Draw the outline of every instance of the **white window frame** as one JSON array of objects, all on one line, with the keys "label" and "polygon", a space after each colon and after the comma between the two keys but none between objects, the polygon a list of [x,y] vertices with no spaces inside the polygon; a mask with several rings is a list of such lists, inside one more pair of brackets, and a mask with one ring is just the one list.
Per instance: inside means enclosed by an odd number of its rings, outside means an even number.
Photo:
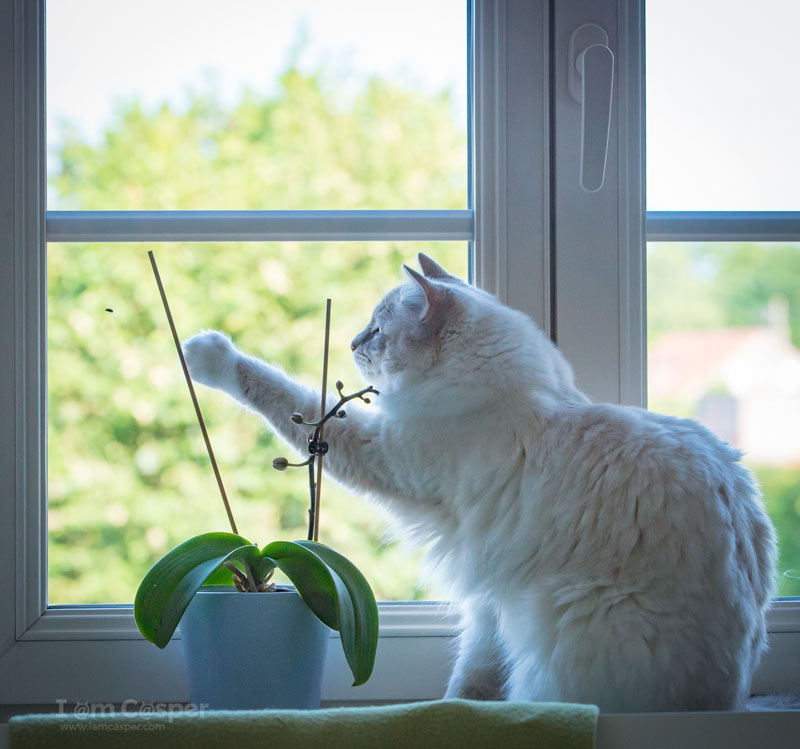
[{"label": "white window frame", "polygon": [[[0,684],[0,704],[55,704],[56,699],[121,702],[132,697],[164,701],[186,699],[187,692],[179,640],[160,651],[139,637],[129,607],[47,607],[45,595],[46,553],[46,281],[45,240],[58,241],[319,239],[473,239],[475,281],[503,300],[531,314],[545,330],[554,332],[590,391],[616,402],[644,404],[644,350],[643,13],[641,0],[607,0],[593,9],[618,45],[616,100],[607,182],[616,223],[589,247],[585,237],[599,207],[571,193],[566,181],[555,180],[554,161],[569,163],[563,140],[551,147],[550,133],[574,127],[575,112],[559,106],[566,70],[564,37],[584,7],[547,0],[475,0],[471,14],[474,57],[472,76],[473,209],[468,211],[306,212],[256,212],[45,214],[44,69],[44,0],[0,0],[0,42],[0,254],[5,272],[0,273],[0,319],[14,323],[0,326],[0,393],[4,419],[0,420],[0,560],[6,573],[0,579],[0,623],[0,672],[16,675]],[[432,699],[442,695],[448,672],[455,617],[444,605],[381,604],[381,642],[374,676],[364,687],[350,688],[341,648],[331,648],[323,688],[324,701]],[[769,622],[774,644],[756,687],[766,690],[796,686],[800,665],[800,603],[779,602]],[[602,366],[582,355],[583,350],[603,351]],[[587,213],[583,229],[577,232],[574,205]]]},{"label": "white window frame", "polygon": [[[473,111],[471,128],[477,172],[470,187],[476,206],[474,211],[279,211],[45,212],[44,65],[44,0],[0,0],[0,17],[11,18],[9,43],[0,53],[9,85],[4,132],[0,130],[0,154],[15,154],[0,190],[0,199],[13,206],[13,219],[3,251],[13,272],[0,279],[3,303],[14,325],[0,333],[0,350],[7,369],[0,370],[0,386],[12,410],[0,442],[5,448],[0,490],[3,496],[0,553],[15,577],[0,581],[0,594],[12,602],[0,619],[0,670],[21,675],[12,682],[0,683],[0,703],[54,703],[56,699],[117,701],[143,695],[161,701],[187,698],[179,636],[162,652],[143,640],[135,627],[130,606],[46,606],[46,241],[101,241],[438,240],[474,241],[477,247],[473,279],[503,299],[524,309],[548,326],[549,236],[547,150],[543,147],[547,124],[547,2],[476,0],[471,13],[476,64],[471,72]],[[324,701],[409,699],[441,696],[449,668],[448,644],[455,632],[455,615],[440,604],[388,604],[380,605],[381,641],[375,672],[367,685],[352,690],[340,648],[331,648],[323,686]],[[519,69],[534,77],[536,94],[507,98],[508,86],[522,88],[527,81],[513,79]]]}]

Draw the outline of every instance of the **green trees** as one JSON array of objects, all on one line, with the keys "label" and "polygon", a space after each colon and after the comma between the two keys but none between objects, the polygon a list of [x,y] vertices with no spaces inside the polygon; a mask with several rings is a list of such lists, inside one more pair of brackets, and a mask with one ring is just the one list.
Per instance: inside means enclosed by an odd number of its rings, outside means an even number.
[{"label": "green trees", "polygon": [[135,101],[120,107],[99,144],[87,143],[68,129],[56,156],[61,166],[51,180],[51,208],[95,210],[244,209],[397,209],[466,207],[467,164],[465,135],[455,123],[453,99],[447,91],[432,96],[404,89],[382,80],[370,79],[355,93],[335,85],[326,85],[321,76],[288,69],[280,76],[277,93],[268,99],[246,91],[236,106],[224,109],[213,94],[193,93],[186,111],[178,112],[166,105],[147,112]]},{"label": "green trees", "polygon": [[[648,251],[648,337],[651,343],[672,330],[701,329],[765,325],[768,321],[769,302],[777,297],[788,302],[788,322],[793,345],[800,346],[800,247],[792,244],[759,243],[662,244],[650,244]],[[769,511],[779,534],[779,595],[800,596],[800,469],[797,465],[765,466],[752,463],[745,454],[744,459],[757,475]],[[680,409],[679,415],[694,415],[694,403],[664,404],[651,400],[651,407],[657,410]],[[800,423],[793,438],[800,441]]]},{"label": "green trees", "polygon": [[[155,250],[180,336],[187,337],[205,327],[227,331],[244,350],[274,361],[316,385],[320,375],[325,297],[333,298],[331,376],[352,389],[361,383],[350,357],[348,342],[364,325],[381,294],[400,280],[400,265],[422,249],[466,276],[467,252],[465,243],[369,243],[50,244],[48,248],[49,504],[49,597],[52,602],[131,602],[140,578],[167,549],[197,533],[226,530],[227,523],[181,374],[145,252]],[[51,208],[104,209],[460,208],[466,206],[466,136],[454,123],[448,94],[420,95],[375,79],[350,97],[325,87],[318,77],[288,70],[275,97],[263,99],[247,93],[236,107],[224,111],[211,96],[194,96],[186,113],[165,106],[148,113],[134,102],[121,108],[98,145],[67,135],[56,155],[61,166],[51,179]],[[255,541],[305,539],[307,489],[305,472],[278,473],[271,468],[272,458],[284,452],[257,417],[238,408],[221,394],[200,388],[199,396],[241,531]],[[327,481],[324,489],[320,539],[347,554],[369,577],[378,598],[421,598],[416,569],[419,563],[396,544],[385,544],[383,516]]]},{"label": "green trees", "polygon": [[793,343],[800,347],[800,248],[795,244],[769,243],[652,243],[648,249],[648,337],[651,341],[667,331],[678,329],[758,325],[766,323],[767,308],[771,299],[777,296],[789,302],[789,320]]},{"label": "green trees", "polygon": [[[52,603],[130,602],[144,573],[168,549],[193,535],[228,528],[146,259],[147,248],[156,252],[180,335],[187,337],[205,327],[227,331],[244,350],[277,362],[315,385],[320,375],[324,299],[333,298],[331,376],[353,389],[360,383],[347,344],[362,327],[379,295],[400,279],[399,267],[421,249],[465,277],[468,251],[464,243],[283,243],[113,244],[50,244],[48,250],[49,464],[49,596]],[[151,112],[132,102],[120,108],[99,143],[88,142],[66,129],[58,149],[49,198],[51,208],[95,210],[180,209],[301,209],[462,208],[466,206],[466,135],[455,123],[449,94],[422,94],[373,79],[355,92],[327,85],[320,76],[288,69],[273,97],[246,93],[235,107],[222,107],[211,94],[194,94],[185,112],[165,105]],[[650,250],[649,329],[651,339],[670,329],[758,323],[769,297],[778,292],[789,299],[794,342],[800,343],[800,252],[794,246],[655,246]],[[200,388],[199,397],[242,533],[255,541],[305,538],[307,498],[303,472],[280,474],[271,469],[272,458],[284,452],[257,417],[233,406],[223,395]],[[419,558],[386,541],[382,514],[327,482],[324,490],[321,539],[350,557],[368,576],[379,599],[424,597],[416,572]],[[758,472],[782,539],[782,569],[800,569],[800,472],[790,468]],[[800,580],[784,578],[783,594],[800,594]]]}]

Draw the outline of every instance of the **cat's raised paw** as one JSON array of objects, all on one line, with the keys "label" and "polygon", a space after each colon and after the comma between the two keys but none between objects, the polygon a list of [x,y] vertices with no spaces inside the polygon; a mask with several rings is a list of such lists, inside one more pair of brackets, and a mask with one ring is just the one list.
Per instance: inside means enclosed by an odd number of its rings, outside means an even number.
[{"label": "cat's raised paw", "polygon": [[228,337],[216,331],[205,331],[190,338],[182,343],[183,354],[192,379],[210,387],[220,388],[234,395],[238,387],[238,378],[236,374],[236,364],[240,354]]}]

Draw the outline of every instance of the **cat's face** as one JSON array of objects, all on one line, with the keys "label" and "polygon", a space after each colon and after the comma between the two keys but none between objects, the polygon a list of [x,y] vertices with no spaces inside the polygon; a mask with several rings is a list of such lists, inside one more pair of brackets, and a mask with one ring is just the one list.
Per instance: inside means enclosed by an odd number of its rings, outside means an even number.
[{"label": "cat's face", "polygon": [[407,268],[412,281],[390,291],[376,307],[368,324],[351,342],[354,360],[365,380],[379,388],[387,389],[398,377],[407,379],[424,374],[435,361],[444,324],[451,321],[455,313],[455,305],[451,289],[454,284],[464,284],[421,253],[419,259],[425,277]]},{"label": "cat's face", "polygon": [[571,367],[552,343],[528,316],[501,303],[488,293],[463,282],[420,253],[418,260],[424,275],[405,267],[411,281],[389,292],[376,308],[369,323],[352,341],[353,356],[366,382],[386,394],[418,386],[434,388],[437,407],[441,407],[445,398],[457,406],[466,396],[473,404],[477,398],[524,387],[532,393],[584,398],[575,389]]}]

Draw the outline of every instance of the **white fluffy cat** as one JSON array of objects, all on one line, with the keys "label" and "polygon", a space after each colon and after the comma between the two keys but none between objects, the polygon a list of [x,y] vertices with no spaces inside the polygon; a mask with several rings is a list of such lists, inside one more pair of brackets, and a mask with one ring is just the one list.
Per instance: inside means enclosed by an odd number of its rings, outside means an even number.
[{"label": "white fluffy cat", "polygon": [[[446,696],[486,699],[553,700],[596,703],[604,711],[725,710],[744,707],[754,669],[765,646],[765,612],[774,588],[775,536],[752,475],[739,463],[740,454],[694,421],[663,416],[637,408],[591,403],[575,386],[570,365],[529,318],[454,277],[421,253],[422,275],[406,267],[411,280],[388,293],[350,347],[366,381],[381,390],[375,409],[348,404],[348,419],[328,422],[326,436],[332,445],[325,466],[341,483],[387,507],[420,542],[432,541],[432,555],[463,607],[463,632]],[[304,452],[307,429],[288,420],[291,412],[316,413],[320,395],[288,378],[280,369],[243,354],[222,334],[205,331],[184,343],[185,356],[194,379],[224,391],[265,417],[273,429]]]}]

